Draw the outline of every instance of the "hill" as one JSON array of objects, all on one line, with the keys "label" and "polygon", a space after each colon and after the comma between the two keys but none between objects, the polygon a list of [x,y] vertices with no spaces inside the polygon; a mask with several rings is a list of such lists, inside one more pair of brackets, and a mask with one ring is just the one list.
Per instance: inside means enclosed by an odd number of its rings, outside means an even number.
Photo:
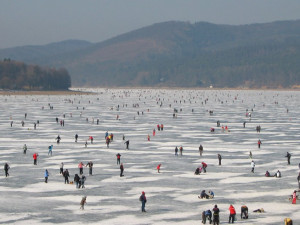
[{"label": "hill", "polygon": [[[123,34],[103,42],[93,44],[79,41],[69,48],[51,48],[51,54],[45,54],[44,50],[39,56],[37,49],[42,49],[33,46],[29,49],[23,48],[22,54],[17,53],[18,48],[0,50],[0,58],[10,58],[43,65],[67,68],[72,77],[72,81],[75,86],[162,86],[185,87],[206,87],[210,85],[217,87],[270,87],[274,88],[281,87],[290,87],[300,83],[300,67],[298,63],[300,59],[300,20],[295,21],[284,21],[260,24],[242,25],[237,26],[212,24],[204,22],[199,22],[194,24],[174,21],[156,24]],[[61,46],[68,45],[69,41],[65,41]]]}]

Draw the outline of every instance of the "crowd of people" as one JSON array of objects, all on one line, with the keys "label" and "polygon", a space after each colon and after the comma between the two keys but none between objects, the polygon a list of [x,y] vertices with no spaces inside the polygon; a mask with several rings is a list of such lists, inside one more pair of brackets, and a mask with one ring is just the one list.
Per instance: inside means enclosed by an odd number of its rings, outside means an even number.
[{"label": "crowd of people", "polygon": [[[90,159],[85,165],[83,162],[79,162],[78,167],[78,173],[74,173],[74,182],[77,189],[84,189],[87,178],[84,174],[84,166],[89,168],[88,172],[89,176],[93,176],[93,163]],[[211,223],[216,224],[220,224],[220,210],[217,205],[211,210],[204,210],[202,213],[202,223],[206,223],[207,219]],[[70,184],[70,170],[64,168],[65,164],[62,161],[59,165],[59,172],[64,179],[64,184]],[[152,140],[158,136],[161,131],[168,132],[168,125],[166,129],[163,124],[159,123],[154,129],[149,129],[152,134]],[[208,165],[206,162],[202,161],[200,165],[196,169],[194,173],[195,175],[199,175],[202,173],[209,173],[211,166],[207,171]],[[207,193],[203,189],[201,193],[198,197],[200,199],[212,199],[216,200],[214,192],[211,190]],[[207,159],[205,154],[203,145],[201,143],[199,147],[194,147],[198,159],[200,154],[200,160]],[[175,156],[181,156],[176,159],[178,159],[185,156],[186,148],[183,148],[183,145],[175,146]],[[124,177],[124,164],[121,160],[121,154],[116,154],[117,161],[117,165],[120,170],[120,177]],[[108,152],[109,145],[114,141],[114,134],[107,131],[104,136]],[[234,206],[230,204],[229,209],[229,223],[233,223],[236,219],[236,212]],[[146,206],[147,199],[144,190],[139,199],[142,202],[141,211],[146,212],[145,206]],[[243,205],[241,208],[241,219],[247,219],[249,218],[247,206]],[[220,152],[214,155],[216,158],[216,163],[219,167],[218,168],[222,167],[222,163],[223,157]],[[129,151],[129,138],[127,141],[124,134],[122,134],[122,147]],[[54,148],[52,142],[48,148],[48,157],[52,156],[56,154],[56,147]],[[250,161],[251,170],[250,174],[255,172],[256,162],[252,158],[253,156],[251,150],[250,152],[251,163]],[[51,174],[51,178],[48,169],[44,169],[44,173],[45,183],[51,182],[52,172]],[[272,176],[269,171],[266,171],[265,176],[268,177],[282,178],[282,174],[279,170]],[[38,158],[41,157],[37,151],[32,154],[34,166],[38,166]],[[294,190],[291,198],[292,204],[296,204],[296,199],[298,199],[297,190]],[[88,140],[92,146],[94,143],[94,136],[89,136],[88,139],[84,138],[85,146],[86,148]],[[9,171],[10,167],[8,163],[4,163],[5,177],[9,177]],[[221,126],[219,119],[217,122],[217,127],[221,127],[222,131],[229,131],[228,126]],[[262,147],[262,142],[260,138],[257,143],[258,149],[259,150],[263,149],[267,142],[266,141]],[[285,156],[287,159],[287,164],[291,165],[291,153],[287,152]],[[83,211],[87,196],[84,196],[80,203],[80,207]],[[55,139],[57,144],[58,145],[62,145],[62,140],[59,134]],[[81,143],[82,140],[76,132],[75,137],[75,143]],[[23,154],[26,155],[28,151],[28,146],[24,143],[23,150]],[[161,167],[162,163],[158,163],[156,167],[157,173],[161,173]],[[256,127],[257,134],[261,134],[261,127],[260,125]],[[300,170],[297,178],[300,191]],[[252,114],[247,112],[247,118],[253,118],[253,110]],[[211,128],[210,132],[215,133],[219,128]],[[173,158],[174,157],[173,152],[174,146],[169,148]],[[210,116],[214,116],[213,111],[209,111]],[[151,141],[149,133],[146,141]],[[65,126],[64,120],[62,120],[61,126]],[[226,161],[226,153],[222,153],[225,157],[224,161]],[[176,110],[176,119],[178,115],[178,110]],[[24,121],[28,116],[26,112]],[[117,120],[121,121],[118,114]],[[26,124],[23,120],[22,127]],[[253,142],[256,149],[256,141]],[[246,122],[243,122],[244,129]],[[9,124],[12,128],[13,123]],[[58,121],[58,117],[56,117],[56,122]],[[74,140],[72,135],[72,143]],[[164,173],[164,169],[163,167],[162,173]],[[99,124],[98,119],[96,124]],[[127,155],[122,153],[122,155],[128,156]],[[300,169],[300,163],[299,165],[299,171]]]}]

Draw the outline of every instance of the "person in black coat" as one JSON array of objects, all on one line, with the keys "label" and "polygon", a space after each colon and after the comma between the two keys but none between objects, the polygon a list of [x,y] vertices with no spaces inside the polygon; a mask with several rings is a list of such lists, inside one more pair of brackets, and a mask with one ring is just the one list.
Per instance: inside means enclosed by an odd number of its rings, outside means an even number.
[{"label": "person in black coat", "polygon": [[123,174],[124,168],[123,163],[121,163],[120,168],[120,177],[125,176]]}]

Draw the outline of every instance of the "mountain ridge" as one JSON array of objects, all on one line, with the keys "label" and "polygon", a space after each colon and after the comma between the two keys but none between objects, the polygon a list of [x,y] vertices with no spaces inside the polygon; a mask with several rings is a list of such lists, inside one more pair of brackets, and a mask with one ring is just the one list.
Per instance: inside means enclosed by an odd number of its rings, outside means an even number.
[{"label": "mountain ridge", "polygon": [[[51,45],[35,48],[35,53],[42,52],[34,57],[30,53],[30,49],[25,49],[23,53],[18,55],[16,49],[10,49],[11,53],[0,50],[0,58],[10,58],[20,61],[48,66],[68,69],[72,78],[72,83],[76,86],[140,86],[201,87],[207,86],[211,84],[218,87],[269,87],[273,88],[280,87],[289,87],[296,84],[300,84],[300,69],[298,65],[300,50],[300,20],[292,21],[278,21],[269,23],[242,25],[221,25],[204,22],[193,23],[177,21],[169,21],[155,24],[122,34],[102,42],[94,43],[82,41],[74,42],[65,49],[61,47],[57,53],[53,45],[50,52],[44,53]],[[62,46],[67,45],[68,41],[55,44]]]}]

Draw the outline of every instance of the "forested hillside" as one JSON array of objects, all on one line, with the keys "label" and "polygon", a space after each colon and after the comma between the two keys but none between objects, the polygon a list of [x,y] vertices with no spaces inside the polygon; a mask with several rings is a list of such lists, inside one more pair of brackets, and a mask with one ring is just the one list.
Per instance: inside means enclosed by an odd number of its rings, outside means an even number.
[{"label": "forested hillside", "polygon": [[156,24],[123,34],[103,42],[93,44],[80,41],[80,48],[73,44],[64,50],[62,46],[67,45],[68,41],[55,44],[61,48],[52,49],[51,54],[45,54],[46,48],[37,47],[44,50],[39,58],[37,50],[33,59],[31,52],[26,50],[25,45],[21,54],[16,54],[17,48],[0,50],[0,58],[10,58],[30,63],[68,69],[72,77],[73,86],[152,86],[157,87],[161,86],[184,87],[207,87],[211,85],[215,87],[276,88],[282,87],[286,88],[300,85],[300,20],[296,21],[285,21],[269,23],[234,26],[228,25],[220,25],[203,22],[196,23],[180,22],[173,21]]},{"label": "forested hillside", "polygon": [[0,89],[21,90],[67,90],[71,85],[71,80],[67,70],[63,69],[55,70],[57,69],[42,68],[38,66],[34,65],[27,65],[21,62],[11,61],[10,59],[6,59],[0,62]]}]

